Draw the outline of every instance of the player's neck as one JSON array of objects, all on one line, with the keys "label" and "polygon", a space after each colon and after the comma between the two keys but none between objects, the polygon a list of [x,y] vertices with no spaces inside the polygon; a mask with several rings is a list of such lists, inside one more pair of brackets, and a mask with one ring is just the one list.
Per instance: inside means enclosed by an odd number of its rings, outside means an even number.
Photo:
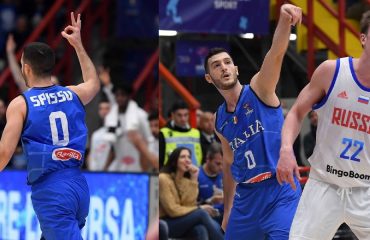
[{"label": "player's neck", "polygon": [[237,81],[237,82],[233,88],[228,90],[221,90],[221,94],[222,94],[226,102],[228,111],[233,112],[235,109],[240,96],[241,92],[243,86],[241,85],[239,81]]},{"label": "player's neck", "polygon": [[46,87],[54,85],[54,83],[52,82],[50,77],[46,78],[40,78],[36,80],[31,80],[30,83],[30,87]]}]

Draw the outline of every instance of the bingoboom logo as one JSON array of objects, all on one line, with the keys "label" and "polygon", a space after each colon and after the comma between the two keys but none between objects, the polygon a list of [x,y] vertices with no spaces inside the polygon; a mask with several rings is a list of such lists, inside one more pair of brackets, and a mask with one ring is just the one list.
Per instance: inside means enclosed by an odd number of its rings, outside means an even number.
[{"label": "bingoboom logo", "polygon": [[80,152],[70,148],[59,148],[54,150],[52,154],[52,159],[54,160],[67,161],[71,159],[81,160],[82,156],[82,155]]}]

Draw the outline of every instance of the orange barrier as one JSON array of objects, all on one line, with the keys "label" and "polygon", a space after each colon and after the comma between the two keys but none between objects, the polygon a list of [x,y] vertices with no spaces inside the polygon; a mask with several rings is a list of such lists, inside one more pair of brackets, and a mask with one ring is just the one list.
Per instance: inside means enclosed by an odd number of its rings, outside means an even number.
[{"label": "orange barrier", "polygon": [[[200,104],[199,102],[179,81],[160,61],[159,63],[159,73],[174,90],[180,95],[189,106],[190,110],[190,118],[189,120],[192,127],[196,128],[196,109],[200,109]],[[160,115],[162,115],[161,112]]]},{"label": "orange barrier", "polygon": [[[310,167],[306,166],[302,167],[299,167],[299,169],[300,175],[301,173],[301,178],[300,182],[301,184],[305,184],[306,183],[308,179],[308,175],[310,170]],[[306,176],[302,176],[302,175],[304,175]]]}]

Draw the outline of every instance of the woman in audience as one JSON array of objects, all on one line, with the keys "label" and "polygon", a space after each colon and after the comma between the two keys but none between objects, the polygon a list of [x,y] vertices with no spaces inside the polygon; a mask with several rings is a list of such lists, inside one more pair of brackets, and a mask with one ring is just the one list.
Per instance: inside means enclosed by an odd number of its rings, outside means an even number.
[{"label": "woman in audience", "polygon": [[162,169],[159,175],[159,186],[160,190],[159,197],[159,204],[160,218],[164,220],[168,225],[170,238],[189,238],[202,240],[206,240],[210,239],[214,240],[223,239],[220,226],[213,220],[206,211],[198,207],[196,202],[198,194],[198,176],[199,170],[196,166],[192,164],[191,157],[191,152],[188,148],[182,147],[177,147],[171,154],[167,163]]}]

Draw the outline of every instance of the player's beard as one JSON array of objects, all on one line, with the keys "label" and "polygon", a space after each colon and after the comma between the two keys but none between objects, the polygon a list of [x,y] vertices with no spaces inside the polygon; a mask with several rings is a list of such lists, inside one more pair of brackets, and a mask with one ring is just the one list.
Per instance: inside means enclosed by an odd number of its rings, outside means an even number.
[{"label": "player's beard", "polygon": [[212,81],[217,89],[222,90],[229,90],[233,88],[237,83],[238,80],[236,76],[234,75],[233,81],[223,82],[221,81],[223,80],[216,80],[211,77]]}]

